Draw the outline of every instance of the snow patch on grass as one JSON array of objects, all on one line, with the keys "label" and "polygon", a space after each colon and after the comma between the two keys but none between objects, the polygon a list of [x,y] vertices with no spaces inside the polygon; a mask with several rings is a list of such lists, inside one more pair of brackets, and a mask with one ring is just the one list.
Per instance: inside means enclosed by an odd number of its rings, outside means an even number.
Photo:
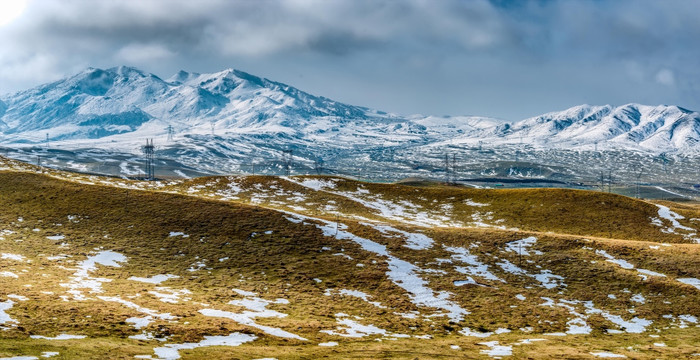
[{"label": "snow patch on grass", "polygon": [[604,250],[595,250],[595,253],[604,257],[607,259],[606,261],[613,263],[623,268],[624,269],[635,269],[635,266],[628,262],[624,260],[615,258]]},{"label": "snow patch on grass", "polygon": [[551,289],[560,286],[565,287],[567,286],[564,282],[565,279],[561,276],[552,274],[550,270],[542,270],[537,274],[533,274],[517,266],[509,261],[505,259],[500,259],[502,260],[496,264],[504,271],[515,275],[519,275],[531,277],[540,282],[541,286],[547,289]]},{"label": "snow patch on grass", "polygon": [[645,297],[641,294],[636,294],[630,298],[631,301],[639,303],[644,304],[646,301]]},{"label": "snow patch on grass", "polygon": [[405,247],[415,250],[421,250],[430,249],[433,245],[434,241],[429,237],[423,234],[419,233],[412,233],[400,230],[390,226],[386,225],[379,225],[367,223],[362,223],[362,225],[373,227],[373,228],[386,235],[392,233],[401,234],[406,240]]},{"label": "snow patch on grass", "polygon": [[[529,248],[535,244],[538,238],[535,237],[528,237],[523,239],[506,243],[506,247],[505,248],[506,252],[511,252],[527,256],[530,256]],[[542,255],[543,253],[534,249],[533,253],[537,255]]]},{"label": "snow patch on grass", "polygon": [[125,320],[125,322],[129,323],[133,325],[135,329],[140,329],[146,327],[152,322],[153,318],[152,316],[148,316],[144,317],[132,317]]},{"label": "snow patch on grass", "polygon": [[184,238],[189,238],[190,235],[186,234],[182,232],[170,232],[169,235],[169,237],[176,237],[180,236]]},{"label": "snow patch on grass", "polygon": [[[476,227],[483,228],[492,228],[504,230],[508,229],[507,227],[502,225],[497,224],[504,221],[501,219],[495,220],[494,217],[493,212],[488,212],[482,213],[477,211],[471,215],[472,219],[472,225]],[[489,221],[488,223],[485,221]]]},{"label": "snow patch on grass", "polygon": [[[13,324],[9,326],[15,326],[18,322],[12,318],[11,318],[9,314],[6,313],[7,310],[11,309],[14,304],[15,303],[11,300],[7,300],[3,302],[0,302],[0,325],[4,325],[8,323],[13,323]],[[7,328],[8,327],[2,326],[0,326],[0,329],[6,330]]]},{"label": "snow patch on grass", "polygon": [[476,207],[481,207],[490,206],[490,204],[486,203],[482,203],[476,202],[471,199],[466,199],[464,202],[466,205]]},{"label": "snow patch on grass", "polygon": [[681,234],[684,238],[693,240],[696,242],[700,243],[700,239],[695,237],[697,230],[683,225],[678,222],[678,221],[686,218],[678,213],[672,211],[667,207],[659,204],[655,204],[658,208],[658,214],[660,218],[670,222],[670,226],[664,227],[663,223],[657,218],[652,218],[652,224],[663,228],[660,230],[665,233],[670,233],[677,234],[679,229],[684,231],[686,233]]},{"label": "snow patch on grass", "polygon": [[174,289],[167,287],[156,287],[154,291],[149,291],[149,293],[153,295],[163,302],[167,303],[176,304],[180,301],[187,301],[191,299],[184,296],[191,294],[191,291],[184,289]]},{"label": "snow patch on grass", "polygon": [[453,294],[445,291],[436,293],[426,285],[429,284],[418,275],[422,270],[418,267],[406,261],[400,259],[390,254],[385,246],[370,240],[355,235],[347,231],[347,225],[339,224],[336,236],[336,223],[318,219],[314,219],[300,215],[296,215],[297,218],[305,220],[314,220],[324,225],[315,225],[323,231],[324,235],[329,237],[334,236],[338,239],[352,241],[361,246],[363,250],[371,252],[386,258],[389,269],[387,276],[391,279],[393,283],[400,287],[409,293],[413,303],[417,305],[441,309],[446,311],[446,315],[452,320],[456,322],[461,321],[469,312],[462,308],[456,303],[447,299]]},{"label": "snow patch on grass", "polygon": [[596,357],[605,358],[626,358],[626,356],[624,355],[607,352],[601,352],[590,352],[590,354]]},{"label": "snow patch on grass", "polygon": [[[592,301],[566,300],[562,300],[554,301],[552,298],[542,297],[546,302],[540,305],[552,307],[557,306],[566,308],[575,318],[567,322],[569,328],[566,334],[589,334],[592,329],[587,325],[586,321],[589,315],[594,314],[598,314],[612,323],[620,327],[627,333],[641,333],[645,331],[647,327],[651,325],[652,321],[641,318],[635,317],[629,320],[624,320],[621,316],[612,314],[607,311],[596,308]],[[576,306],[583,306],[584,313],[577,311]]]},{"label": "snow patch on grass", "polygon": [[460,329],[459,333],[465,336],[473,337],[484,338],[488,337],[494,334],[494,332],[478,332],[474,331],[467,327]]},{"label": "snow patch on grass", "polygon": [[661,218],[666,220],[670,222],[672,226],[671,231],[672,233],[676,229],[681,229],[689,231],[695,231],[695,229],[685,226],[681,225],[677,220],[685,219],[685,217],[672,211],[666,206],[655,204],[659,209],[658,214]]},{"label": "snow patch on grass", "polygon": [[158,274],[160,275],[156,275],[149,277],[137,277],[131,276],[128,280],[158,285],[163,282],[170,279],[179,278],[179,276],[170,274]]},{"label": "snow patch on grass", "polygon": [[[336,291],[338,294],[348,296],[355,297],[363,300],[368,303],[373,305],[379,308],[387,308],[384,306],[379,302],[374,301],[370,301],[371,296],[361,291],[355,290],[341,289]],[[333,289],[327,289],[323,294],[330,297],[333,293]]]},{"label": "snow patch on grass", "polygon": [[479,343],[480,345],[484,345],[490,348],[488,349],[479,351],[482,353],[492,357],[496,357],[511,356],[512,354],[512,346],[508,345],[499,345],[499,341],[491,341],[489,342]]},{"label": "snow patch on grass", "polygon": [[555,301],[551,298],[543,297],[541,298],[547,302],[539,305],[551,307],[558,306],[567,309],[570,314],[574,316],[574,318],[567,321],[567,329],[566,334],[574,335],[583,334],[591,334],[592,328],[586,323],[587,316],[577,311],[577,309],[573,305],[580,303],[577,301],[569,301],[563,300]]},{"label": "snow patch on grass", "polygon": [[157,311],[142,307],[132,302],[122,299],[119,297],[112,297],[98,296],[99,299],[104,301],[111,302],[116,302],[121,304],[128,308],[134,309],[138,312],[148,315],[147,317],[141,318],[128,318],[131,319],[130,323],[134,323],[136,328],[139,329],[148,325],[151,321],[151,319],[156,318],[163,320],[173,320],[176,318],[169,313],[158,313]]},{"label": "snow patch on grass", "polygon": [[330,180],[312,179],[306,178],[301,181],[297,181],[291,178],[287,177],[283,177],[283,179],[311,189],[315,191],[320,191],[326,189],[336,189],[336,184],[334,181]]},{"label": "snow patch on grass", "polygon": [[679,278],[678,281],[685,284],[693,286],[699,290],[700,290],[700,280],[695,278]]},{"label": "snow patch on grass", "polygon": [[609,254],[604,250],[595,250],[596,254],[603,256],[607,259],[606,261],[613,263],[619,266],[624,269],[633,270],[637,270],[638,274],[643,280],[647,280],[649,276],[666,277],[666,275],[661,273],[645,269],[638,269],[632,264],[626,261],[627,260],[617,259]]},{"label": "snow patch on grass", "polygon": [[284,299],[278,299],[271,301],[257,297],[255,293],[234,289],[235,292],[244,297],[243,299],[230,301],[228,304],[241,307],[248,309],[240,313],[236,313],[232,312],[214,309],[203,309],[199,311],[202,315],[212,317],[226,318],[234,321],[240,324],[256,328],[270,335],[286,338],[296,339],[305,341],[306,339],[297,335],[278,328],[257,324],[254,319],[259,318],[282,318],[288,315],[274,310],[266,309],[269,304],[289,304],[288,300]]},{"label": "snow patch on grass", "polygon": [[452,253],[451,258],[454,261],[469,265],[466,267],[456,266],[455,269],[459,273],[467,275],[480,277],[488,280],[505,282],[504,280],[499,278],[490,271],[488,266],[480,261],[476,255],[471,254],[467,248],[459,247],[453,247],[443,246],[446,251]]},{"label": "snow patch on grass", "polygon": [[[666,277],[666,275],[661,273],[655,272],[650,270],[642,269],[637,269],[637,271],[641,274],[651,276],[664,277]],[[643,275],[639,275],[641,276]]]},{"label": "snow patch on grass", "polygon": [[4,259],[22,262],[24,262],[26,258],[22,255],[16,254],[7,253],[3,253],[0,255],[0,259]]},{"label": "snow patch on grass", "polygon": [[162,359],[169,360],[179,359],[180,357],[179,351],[212,346],[238,346],[245,343],[253,341],[258,338],[254,335],[240,333],[236,332],[226,336],[205,336],[203,340],[197,343],[168,344],[163,347],[154,348],[155,355]]},{"label": "snow patch on grass", "polygon": [[468,276],[466,280],[457,280],[452,283],[456,286],[473,285],[481,286],[485,286],[485,285],[477,283],[473,278],[469,277]]},{"label": "snow patch on grass", "polygon": [[596,308],[591,301],[583,302],[583,304],[586,308],[586,314],[599,314],[607,320],[617,325],[622,328],[625,332],[630,333],[641,333],[647,330],[645,329],[652,324],[652,321],[641,318],[635,317],[629,320],[624,320],[621,316],[612,314],[606,311]]},{"label": "snow patch on grass", "polygon": [[74,300],[83,301],[89,299],[81,293],[80,289],[88,289],[90,293],[99,293],[103,292],[102,287],[102,283],[112,281],[110,279],[90,277],[90,272],[95,271],[99,265],[114,267],[122,267],[119,263],[127,261],[127,258],[122,254],[111,251],[102,251],[90,257],[80,263],[77,270],[74,274],[69,283],[61,283],[60,285],[69,289],[67,292],[72,295]]},{"label": "snow patch on grass", "polygon": [[[334,330],[321,330],[320,332],[332,335],[355,338],[359,338],[372,335],[386,335],[389,333],[385,330],[372,325],[364,325],[354,320],[350,319],[349,315],[342,313],[336,314],[337,322],[343,326],[339,326]],[[358,320],[361,318],[357,317],[355,318]]]}]

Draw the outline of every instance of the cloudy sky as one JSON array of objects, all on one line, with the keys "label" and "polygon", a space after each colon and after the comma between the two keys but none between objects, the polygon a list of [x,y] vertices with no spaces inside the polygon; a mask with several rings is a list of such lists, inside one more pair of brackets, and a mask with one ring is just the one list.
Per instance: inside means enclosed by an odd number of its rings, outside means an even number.
[{"label": "cloudy sky", "polygon": [[214,72],[229,68],[239,69],[343,102],[402,114],[479,115],[515,120],[584,103],[618,105],[631,102],[650,104],[674,104],[700,111],[700,1],[634,0],[603,1],[551,0],[288,0],[0,0],[0,95],[68,76],[90,66],[104,68],[127,64],[166,78],[181,69],[196,72]]}]

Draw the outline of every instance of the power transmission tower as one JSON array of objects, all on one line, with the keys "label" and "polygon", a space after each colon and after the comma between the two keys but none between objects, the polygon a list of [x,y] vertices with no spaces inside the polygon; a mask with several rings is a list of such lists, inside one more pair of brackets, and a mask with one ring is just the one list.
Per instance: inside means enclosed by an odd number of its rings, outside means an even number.
[{"label": "power transmission tower", "polygon": [[668,174],[667,167],[667,165],[669,161],[667,157],[666,158],[666,153],[662,153],[660,156],[661,162],[662,160],[663,168],[664,173]]},{"label": "power transmission tower", "polygon": [[154,160],[155,148],[153,144],[153,139],[147,139],[146,144],[143,148],[143,151],[146,156],[146,167],[145,176],[146,180],[154,180],[155,176],[154,175],[155,171],[154,166],[155,168]]},{"label": "power transmission tower", "polygon": [[449,157],[447,153],[445,153],[444,163],[445,167],[445,183],[448,184],[450,183],[450,168]]},{"label": "power transmission tower", "polygon": [[449,156],[446,152],[444,161],[445,171],[445,182],[448,184],[454,183],[456,179],[456,156],[453,152],[451,162]]},{"label": "power transmission tower", "polygon": [[170,142],[174,141],[174,130],[172,126],[173,125],[169,125],[167,129],[168,130],[168,134],[167,141]]},{"label": "power transmission tower", "polygon": [[283,154],[284,158],[283,159],[285,171],[286,176],[289,176],[291,172],[292,158],[292,150],[290,149],[286,149],[288,150],[283,150]]},{"label": "power transmission tower", "polygon": [[452,181],[455,182],[456,182],[456,154],[453,153],[452,160]]},{"label": "power transmission tower", "polygon": [[314,160],[314,168],[317,174],[317,175],[321,175],[321,174],[323,171],[323,162],[322,158],[318,157],[318,158]]},{"label": "power transmission tower", "polygon": [[640,193],[640,180],[643,174],[643,169],[641,169],[637,172],[636,177],[637,181],[636,186],[636,198],[639,199],[641,198]]}]

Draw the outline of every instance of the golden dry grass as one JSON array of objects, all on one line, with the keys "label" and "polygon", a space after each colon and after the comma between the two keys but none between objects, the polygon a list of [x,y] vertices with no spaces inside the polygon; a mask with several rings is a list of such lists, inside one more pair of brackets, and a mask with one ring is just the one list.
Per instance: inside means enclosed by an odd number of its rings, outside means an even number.
[{"label": "golden dry grass", "polygon": [[[77,183],[88,178],[54,173],[49,176],[26,172],[0,171],[1,230],[13,230],[0,241],[0,253],[21,254],[32,262],[0,261],[0,270],[16,273],[18,278],[1,277],[0,302],[10,294],[26,296],[28,301],[16,301],[7,313],[19,323],[0,333],[0,356],[38,355],[43,351],[60,351],[58,358],[131,358],[139,354],[151,354],[161,342],[128,339],[140,332],[124,321],[140,313],[116,303],[97,300],[63,302],[60,297],[77,264],[98,249],[119,251],[129,259],[119,267],[99,266],[93,275],[112,280],[102,284],[106,296],[117,296],[177,317],[176,322],[156,320],[146,330],[160,336],[170,336],[168,343],[197,342],[207,335],[225,335],[235,332],[256,334],[258,340],[238,347],[215,347],[181,351],[183,358],[375,358],[484,358],[482,342],[495,340],[513,347],[513,358],[591,358],[590,351],[605,350],[635,358],[688,357],[700,347],[700,331],[694,326],[683,328],[663,315],[700,315],[700,291],[674,280],[680,277],[700,278],[699,247],[678,235],[661,233],[648,219],[656,213],[655,205],[613,195],[567,190],[471,190],[442,187],[421,188],[338,180],[334,192],[314,191],[283,179],[270,177],[236,178],[236,184],[247,190],[224,202],[212,195],[227,188],[232,178],[206,178],[174,183],[147,191]],[[297,212],[334,222],[337,215],[352,233],[386,246],[393,255],[429,271],[419,274],[435,292],[449,291],[453,300],[472,313],[456,324],[443,317],[407,319],[394,313],[416,311],[425,316],[437,310],[414,305],[406,292],[388,279],[386,258],[366,251],[351,241],[324,236],[313,221],[296,224],[274,209],[291,210],[290,206],[304,206]],[[449,221],[468,222],[479,209],[464,204],[467,199],[489,204],[488,210],[510,230],[451,227],[424,228],[384,217],[374,210],[335,192],[356,192],[362,188],[378,198],[394,202],[409,201],[428,211],[443,203],[452,203]],[[283,318],[257,319],[257,323],[277,327],[310,339],[306,342],[270,336],[258,329],[221,318],[204,317],[197,312],[206,305],[230,311],[245,310],[226,303],[239,298],[231,288],[257,292],[264,299],[287,298],[291,303],[268,306],[289,315]],[[553,337],[541,333],[565,331],[571,316],[563,307],[542,307],[543,297],[595,302],[595,306],[628,319],[635,315],[655,322],[645,334],[609,334],[606,329],[616,327],[599,315],[589,315],[590,335]],[[452,264],[435,260],[452,256],[442,245],[466,247],[507,283],[480,279],[485,286],[454,286],[454,281],[466,279]],[[318,332],[338,326],[335,314],[342,312],[362,317],[362,324],[371,324],[397,334],[432,335],[432,339],[343,338]],[[162,284],[174,289],[189,289],[191,300],[170,304],[161,302],[149,292],[156,286],[128,280],[132,276],[148,276],[167,273],[181,276]],[[403,237],[383,234],[356,217],[390,223],[405,231],[425,233],[435,241],[433,248],[417,251],[406,248]],[[566,288],[544,289],[534,279],[502,272],[496,263],[506,259],[532,273],[546,269],[565,278]],[[543,253],[520,260],[517,254],[504,251],[505,243],[533,235],[539,239],[533,248]],[[668,275],[642,281],[635,270],[623,269],[594,252],[602,249],[639,267]],[[326,289],[362,289],[387,308],[380,308],[356,298],[340,295],[324,296]],[[464,327],[488,332],[504,327],[512,332],[481,339],[456,334]],[[53,336],[63,333],[87,335],[87,339],[63,341],[30,339],[29,335]],[[667,204],[688,218],[696,217],[696,209]],[[512,345],[523,339],[547,337],[546,341],[525,345]],[[186,269],[205,258],[207,269],[191,272]],[[62,233],[68,248],[45,237]],[[633,294],[643,294],[647,302],[641,305],[630,300]],[[337,340],[339,347],[323,348],[317,343]],[[60,261],[46,258],[60,254],[71,256]],[[190,237],[168,236],[176,230]],[[303,200],[290,200],[296,193],[303,194]],[[653,250],[661,242],[676,242]],[[196,192],[187,191],[195,186],[205,186]],[[321,208],[333,203],[335,211]],[[519,330],[531,326],[532,334]],[[342,252],[353,260],[334,254]],[[653,345],[664,341],[666,348]]]}]

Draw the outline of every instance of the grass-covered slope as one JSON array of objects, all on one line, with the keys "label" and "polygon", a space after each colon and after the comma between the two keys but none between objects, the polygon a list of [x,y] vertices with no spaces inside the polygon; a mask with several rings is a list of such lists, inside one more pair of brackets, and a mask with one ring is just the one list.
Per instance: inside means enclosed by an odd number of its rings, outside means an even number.
[{"label": "grass-covered slope", "polygon": [[212,178],[150,184],[56,172],[38,174],[19,164],[8,164],[0,179],[0,357],[55,355],[54,359],[95,358],[232,358],[470,358],[508,356],[515,358],[592,358],[598,353],[612,353],[633,358],[684,357],[699,352],[700,287],[691,279],[700,279],[700,245],[693,243],[693,222],[697,209],[665,203],[685,219],[663,219],[656,205],[608,194],[557,190],[476,191],[441,187],[421,188],[324,178]]},{"label": "grass-covered slope", "polygon": [[[338,213],[344,216],[433,227],[476,227],[500,229],[516,229],[529,231],[651,241],[656,242],[695,243],[694,230],[676,229],[659,215],[659,207],[653,204],[614,194],[568,189],[471,189],[441,186],[421,187],[375,183],[364,183],[346,179],[322,177],[298,177],[286,178],[250,176],[203,178],[181,182],[166,188],[192,195],[232,200],[322,216]],[[687,216],[680,223],[693,227],[692,217],[700,217],[698,210],[686,206],[677,211]],[[671,231],[658,231],[670,227]]]}]

